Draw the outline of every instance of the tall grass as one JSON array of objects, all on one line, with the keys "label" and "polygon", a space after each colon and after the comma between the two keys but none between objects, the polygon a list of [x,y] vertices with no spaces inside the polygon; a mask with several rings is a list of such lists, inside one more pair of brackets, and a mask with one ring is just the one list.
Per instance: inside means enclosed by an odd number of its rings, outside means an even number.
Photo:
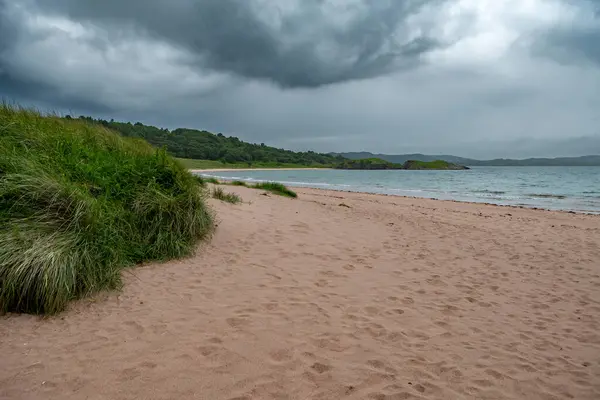
[{"label": "tall grass", "polygon": [[261,182],[251,186],[252,188],[261,189],[281,196],[293,198],[297,198],[297,193],[280,183],[274,182]]},{"label": "tall grass", "polygon": [[214,187],[211,192],[212,197],[219,200],[227,202],[233,204],[237,204],[242,202],[242,199],[237,195],[233,193],[229,193],[224,191],[223,188],[219,187]]},{"label": "tall grass", "polygon": [[155,149],[141,139],[124,138],[100,126],[43,115],[37,112],[3,104],[0,108],[0,312],[8,311],[51,314],[63,310],[69,301],[105,289],[117,288],[121,285],[120,270],[143,261],[162,260],[184,256],[193,252],[198,240],[210,234],[213,227],[213,218],[195,179],[186,169],[162,150]]}]

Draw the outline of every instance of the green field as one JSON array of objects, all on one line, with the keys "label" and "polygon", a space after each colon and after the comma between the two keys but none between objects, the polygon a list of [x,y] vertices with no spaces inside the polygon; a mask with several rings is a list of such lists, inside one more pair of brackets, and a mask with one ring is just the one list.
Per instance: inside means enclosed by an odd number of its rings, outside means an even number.
[{"label": "green field", "polygon": [[178,158],[177,160],[182,163],[183,166],[189,169],[237,169],[260,168],[327,168],[327,165],[319,164],[311,165],[287,163],[268,162],[238,163],[228,163],[215,160],[201,160]]}]

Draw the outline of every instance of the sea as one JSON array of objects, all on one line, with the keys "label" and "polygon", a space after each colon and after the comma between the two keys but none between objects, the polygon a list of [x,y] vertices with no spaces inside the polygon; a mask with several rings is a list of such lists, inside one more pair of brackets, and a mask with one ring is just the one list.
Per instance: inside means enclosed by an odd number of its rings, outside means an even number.
[{"label": "sea", "polygon": [[600,167],[472,167],[472,169],[455,171],[367,170],[261,170],[214,172],[203,174],[223,179],[240,180],[249,182],[274,181],[295,187],[306,187],[345,191],[375,193],[403,196],[486,203],[556,210],[562,210],[600,214]]}]

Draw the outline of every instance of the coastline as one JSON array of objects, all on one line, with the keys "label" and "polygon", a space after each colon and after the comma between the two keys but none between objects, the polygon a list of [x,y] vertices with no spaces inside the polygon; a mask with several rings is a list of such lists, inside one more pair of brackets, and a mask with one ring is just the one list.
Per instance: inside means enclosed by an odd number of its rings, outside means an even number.
[{"label": "coastline", "polygon": [[[495,207],[500,207],[516,209],[525,209],[537,211],[544,211],[565,213],[572,214],[580,214],[594,216],[600,216],[600,211],[582,210],[552,209],[539,206],[529,205],[500,204],[487,201],[476,201],[449,199],[444,199],[429,197],[410,196],[401,194],[377,193],[362,191],[358,191],[335,188],[326,188],[312,187],[307,185],[300,186],[289,185],[295,189],[307,189],[329,191],[343,193],[354,193],[378,196],[389,196],[399,198],[403,198],[419,200],[426,200],[477,205],[485,205]],[[305,170],[308,168],[270,169],[218,169],[196,170],[189,170],[190,172],[195,173],[224,172],[247,171],[265,171],[288,170]],[[230,182],[237,179],[223,177],[217,177],[224,182]],[[322,170],[328,168],[311,168],[307,170]]]},{"label": "coastline", "polygon": [[497,398],[507,400],[557,398],[596,399],[600,393],[599,332],[600,326],[600,229],[597,216],[395,196],[298,188],[299,199],[288,199],[244,187],[228,186],[223,189],[240,195],[245,202],[233,205],[209,199],[218,216],[218,228],[211,242],[200,245],[197,256],[172,262],[151,264],[125,273],[123,292],[108,293],[74,303],[66,313],[45,319],[24,315],[10,315],[0,320],[2,362],[0,366],[0,397],[17,398],[26,390],[29,399],[75,399],[91,396],[101,399],[156,398],[189,398],[200,392],[203,398],[277,399],[390,398],[443,399]]}]

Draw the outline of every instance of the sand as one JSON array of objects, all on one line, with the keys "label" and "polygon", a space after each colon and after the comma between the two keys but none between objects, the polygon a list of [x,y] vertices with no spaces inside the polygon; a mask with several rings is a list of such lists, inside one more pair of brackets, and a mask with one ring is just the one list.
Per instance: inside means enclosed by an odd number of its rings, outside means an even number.
[{"label": "sand", "polygon": [[126,274],[124,290],[80,301],[58,317],[46,319],[23,315],[0,316],[0,399],[376,399],[600,399],[600,217],[565,213],[417,199],[300,189],[298,200],[262,195],[260,191],[237,187],[226,187],[242,196],[247,203],[238,205],[214,202],[220,221],[214,239],[190,259],[140,267]]}]

